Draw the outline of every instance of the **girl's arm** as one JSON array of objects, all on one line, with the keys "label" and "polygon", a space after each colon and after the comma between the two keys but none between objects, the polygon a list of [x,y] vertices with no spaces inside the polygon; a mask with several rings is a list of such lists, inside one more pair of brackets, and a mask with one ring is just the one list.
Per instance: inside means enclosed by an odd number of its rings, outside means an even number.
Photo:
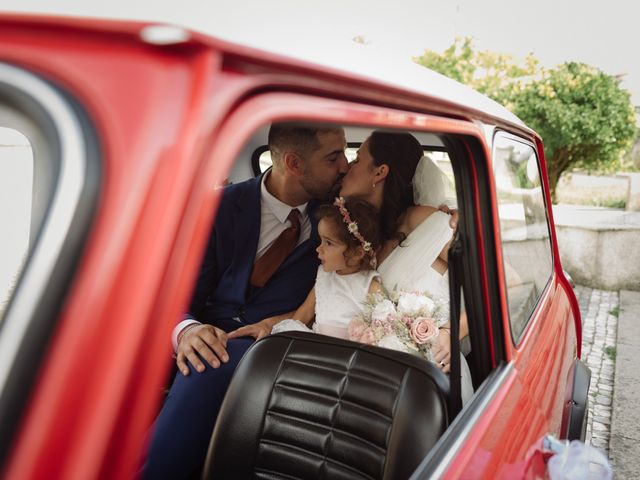
[{"label": "girl's arm", "polygon": [[315,286],[309,293],[307,297],[303,303],[293,314],[292,318],[301,322],[308,326],[312,323],[311,322],[315,316],[315,305],[316,301],[315,290]]},{"label": "girl's arm", "polygon": [[315,315],[315,288],[313,288],[303,303],[295,312],[291,312],[271,317],[266,318],[254,324],[244,326],[230,333],[227,338],[239,338],[245,336],[252,336],[257,340],[265,336],[270,334],[274,326],[279,322],[285,319],[292,318],[300,321],[308,326]]},{"label": "girl's arm", "polygon": [[370,294],[381,293],[382,291],[382,286],[378,278],[375,278],[371,281],[368,292]]}]

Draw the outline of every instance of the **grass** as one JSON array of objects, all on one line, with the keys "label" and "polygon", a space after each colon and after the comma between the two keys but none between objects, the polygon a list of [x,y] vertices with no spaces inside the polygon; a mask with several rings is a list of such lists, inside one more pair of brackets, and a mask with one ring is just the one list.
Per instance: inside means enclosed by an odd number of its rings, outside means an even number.
[{"label": "grass", "polygon": [[596,202],[598,207],[599,206],[609,208],[613,208],[624,209],[626,206],[626,201],[627,200],[624,199],[620,200],[605,200],[600,202]]},{"label": "grass", "polygon": [[614,346],[606,346],[604,349],[604,353],[613,361],[617,360],[616,359],[616,347]]},{"label": "grass", "polygon": [[619,305],[618,307],[617,305],[616,307],[612,309],[608,312],[609,314],[614,316],[617,318],[619,317],[620,309]]}]

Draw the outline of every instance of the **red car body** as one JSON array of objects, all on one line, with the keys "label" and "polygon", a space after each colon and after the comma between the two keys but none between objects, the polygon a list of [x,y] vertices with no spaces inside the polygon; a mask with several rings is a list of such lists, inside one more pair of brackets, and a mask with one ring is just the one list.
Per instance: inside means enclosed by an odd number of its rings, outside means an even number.
[{"label": "red car body", "polygon": [[[555,234],[541,139],[524,125],[474,103],[456,102],[436,90],[420,92],[355,73],[328,68],[191,33],[188,38],[162,45],[144,38],[145,24],[15,16],[0,17],[0,62],[36,77],[71,98],[91,127],[99,162],[94,170],[90,213],[85,214],[85,232],[72,247],[67,277],[57,280],[62,290],[48,311],[41,314],[47,326],[34,355],[13,357],[11,368],[24,373],[20,395],[6,383],[2,393],[13,412],[3,447],[3,478],[119,479],[134,476],[144,455],[146,434],[158,410],[171,359],[168,338],[190,295],[220,193],[209,186],[223,183],[239,150],[257,128],[272,121],[295,118],[341,124],[385,126],[410,130],[423,129],[474,138],[479,149],[473,158],[491,170],[492,140],[485,127],[500,128],[533,144],[540,162],[553,256],[553,273],[518,343],[506,332],[501,338],[503,353],[489,352],[496,371],[490,388],[460,420],[458,436],[453,438],[446,454],[435,459],[438,474],[448,478],[514,478],[539,473],[544,466],[536,452],[545,433],[566,437],[566,415],[571,402],[575,360],[580,357],[580,316],[575,297],[562,271]],[[492,201],[482,204],[479,193],[475,217],[481,276],[486,279],[487,249],[493,253],[497,278],[504,278],[495,186],[490,180],[484,185]],[[510,331],[506,286],[485,280],[479,287],[485,297],[486,318],[491,317],[489,295],[496,294],[503,332]],[[468,172],[478,192],[482,179],[472,165]],[[18,350],[32,341],[28,332],[16,339]],[[20,281],[14,295],[28,294]],[[491,335],[497,324],[486,325]],[[483,236],[488,230],[496,241]]]}]

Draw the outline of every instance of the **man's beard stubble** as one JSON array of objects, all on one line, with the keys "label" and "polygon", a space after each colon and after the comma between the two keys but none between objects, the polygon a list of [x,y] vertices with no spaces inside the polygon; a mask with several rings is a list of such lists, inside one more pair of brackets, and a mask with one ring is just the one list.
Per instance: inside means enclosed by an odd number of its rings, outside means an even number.
[{"label": "man's beard stubble", "polygon": [[335,182],[327,189],[322,188],[317,186],[316,182],[307,182],[305,181],[301,183],[302,186],[305,191],[311,198],[322,201],[330,201],[339,195],[342,183],[342,179],[344,178],[345,174],[339,174]]}]

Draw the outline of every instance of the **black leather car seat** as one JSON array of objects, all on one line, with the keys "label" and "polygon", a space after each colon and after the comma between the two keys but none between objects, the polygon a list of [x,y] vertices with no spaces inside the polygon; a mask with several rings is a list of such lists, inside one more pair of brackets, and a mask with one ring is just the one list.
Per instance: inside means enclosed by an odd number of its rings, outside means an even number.
[{"label": "black leather car seat", "polygon": [[236,370],[219,415],[210,446],[203,478],[214,479],[407,479],[448,426],[447,403],[449,379],[435,366],[413,355],[310,333],[293,332],[265,337],[252,346]]}]

